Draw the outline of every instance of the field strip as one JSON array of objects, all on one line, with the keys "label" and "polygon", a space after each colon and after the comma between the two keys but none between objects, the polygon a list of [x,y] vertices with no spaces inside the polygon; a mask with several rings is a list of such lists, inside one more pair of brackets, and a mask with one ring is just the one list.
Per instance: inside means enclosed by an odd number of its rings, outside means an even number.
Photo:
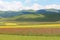
[{"label": "field strip", "polygon": [[3,40],[60,40],[60,37],[56,36],[52,37],[52,36],[45,37],[47,36],[25,36],[13,35],[0,35],[0,39]]},{"label": "field strip", "polygon": [[0,28],[30,28],[28,27],[35,28],[50,28],[48,27],[56,28],[60,28],[60,24],[49,24],[51,25],[47,24],[49,25],[12,25],[8,26],[10,25],[4,26],[0,26]]}]

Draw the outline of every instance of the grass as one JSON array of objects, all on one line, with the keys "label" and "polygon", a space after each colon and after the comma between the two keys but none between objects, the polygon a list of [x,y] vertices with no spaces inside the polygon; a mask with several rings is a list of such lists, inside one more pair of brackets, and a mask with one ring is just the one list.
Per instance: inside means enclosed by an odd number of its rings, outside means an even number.
[{"label": "grass", "polygon": [[60,40],[60,36],[25,36],[13,35],[1,35],[0,33],[0,40]]}]

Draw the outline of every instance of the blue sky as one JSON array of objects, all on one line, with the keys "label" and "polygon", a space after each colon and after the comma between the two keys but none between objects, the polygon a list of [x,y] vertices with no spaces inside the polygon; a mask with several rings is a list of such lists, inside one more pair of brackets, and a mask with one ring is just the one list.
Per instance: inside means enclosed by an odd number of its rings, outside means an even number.
[{"label": "blue sky", "polygon": [[42,9],[46,8],[44,9],[49,8],[55,8],[60,9],[60,0],[0,0],[0,10],[14,10],[27,9],[34,9],[35,10]]},{"label": "blue sky", "polygon": [[[32,3],[37,3],[41,5],[45,5],[54,4],[59,4],[60,6],[60,0],[2,0],[5,1],[9,1],[7,2],[15,1],[19,1],[23,3],[25,5],[29,4],[30,5],[34,4]],[[27,2],[27,3],[26,4],[26,2]]]}]

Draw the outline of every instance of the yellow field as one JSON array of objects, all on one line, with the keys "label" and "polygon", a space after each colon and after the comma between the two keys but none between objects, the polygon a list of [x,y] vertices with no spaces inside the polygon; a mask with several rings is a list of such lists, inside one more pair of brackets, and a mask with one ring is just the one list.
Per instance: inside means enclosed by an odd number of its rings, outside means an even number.
[{"label": "yellow field", "polygon": [[29,27],[34,28],[60,28],[60,24],[29,24],[23,25],[25,24],[20,25],[12,24],[14,23],[10,24],[10,23],[3,26],[0,26],[0,28],[31,28]]}]

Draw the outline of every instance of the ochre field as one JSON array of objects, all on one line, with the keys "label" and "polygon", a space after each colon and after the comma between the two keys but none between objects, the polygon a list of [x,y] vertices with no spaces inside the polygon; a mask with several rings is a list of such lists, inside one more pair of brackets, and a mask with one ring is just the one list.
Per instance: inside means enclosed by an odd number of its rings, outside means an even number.
[{"label": "ochre field", "polygon": [[5,25],[0,25],[0,28],[60,28],[60,23],[36,23],[38,24],[30,23],[24,23],[26,24],[22,23],[19,24],[15,23],[5,23]]},{"label": "ochre field", "polygon": [[29,27],[34,28],[60,28],[60,24],[51,24],[49,25],[12,25],[0,26],[0,28],[31,28]]}]

